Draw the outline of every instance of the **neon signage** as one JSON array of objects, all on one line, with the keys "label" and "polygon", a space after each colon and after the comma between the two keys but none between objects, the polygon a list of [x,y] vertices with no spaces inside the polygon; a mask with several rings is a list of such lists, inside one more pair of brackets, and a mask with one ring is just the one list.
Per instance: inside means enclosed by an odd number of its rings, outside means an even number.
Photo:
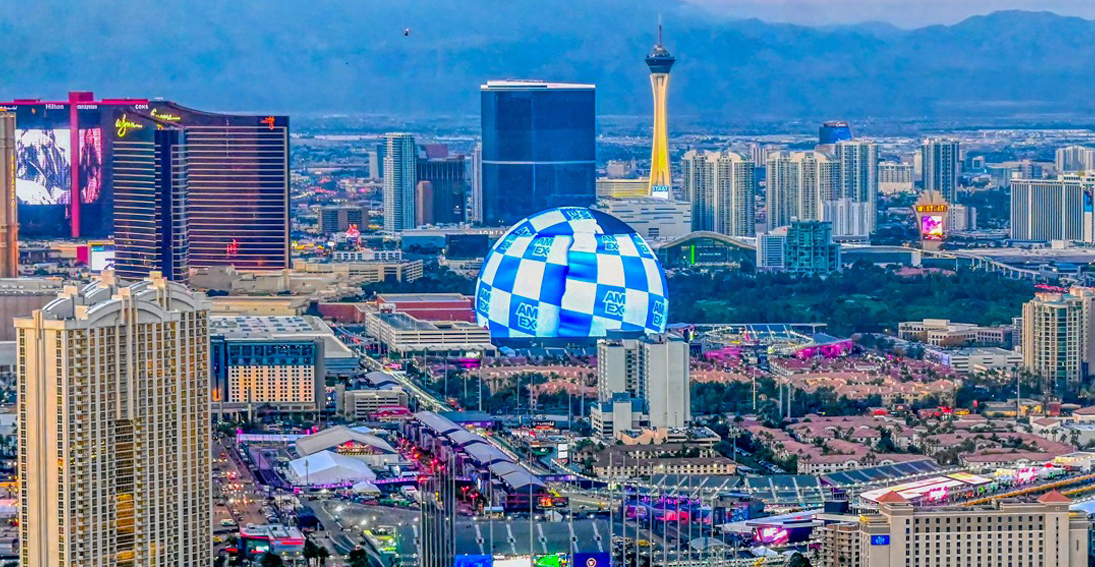
[{"label": "neon signage", "polygon": [[259,121],[261,123],[267,125],[270,130],[274,130],[275,126],[275,116],[268,116]]},{"label": "neon signage", "polygon": [[115,121],[116,134],[120,138],[124,137],[132,130],[138,130],[143,129],[144,125],[129,120],[126,114],[123,114],[123,116]]},{"label": "neon signage", "polygon": [[165,113],[160,113],[157,109],[153,109],[151,113],[151,117],[165,121],[172,122],[176,122],[181,121],[181,116]]},{"label": "neon signage", "polygon": [[917,205],[915,210],[919,213],[941,213],[947,211],[947,204],[928,204],[926,205]]}]

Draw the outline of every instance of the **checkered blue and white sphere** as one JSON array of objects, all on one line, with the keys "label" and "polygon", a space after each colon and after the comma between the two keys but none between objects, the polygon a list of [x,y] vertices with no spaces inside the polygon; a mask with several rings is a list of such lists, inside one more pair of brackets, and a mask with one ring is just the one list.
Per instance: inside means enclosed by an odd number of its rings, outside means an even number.
[{"label": "checkered blue and white sphere", "polygon": [[498,240],[485,259],[477,282],[476,311],[478,325],[489,327],[492,337],[524,338],[533,337],[599,337],[611,330],[665,332],[668,309],[665,274],[654,253],[641,236],[623,222],[605,213],[580,207],[562,207],[537,213],[517,223]]}]

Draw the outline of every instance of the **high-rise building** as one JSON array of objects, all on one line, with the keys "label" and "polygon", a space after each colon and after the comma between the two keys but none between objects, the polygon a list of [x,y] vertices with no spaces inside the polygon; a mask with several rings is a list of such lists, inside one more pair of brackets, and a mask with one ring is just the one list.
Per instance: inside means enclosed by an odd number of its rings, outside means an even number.
[{"label": "high-rise building", "polygon": [[416,181],[415,222],[416,226],[461,223],[466,220],[465,211],[467,205],[468,187],[466,161],[464,155],[448,155],[447,147],[442,151],[429,153],[425,148],[420,148],[416,166]]},{"label": "high-rise building", "polygon": [[812,220],[792,222],[788,228],[785,243],[783,262],[783,270],[798,275],[823,275],[841,270],[841,246],[833,242],[831,223]]},{"label": "high-rise building", "polygon": [[383,197],[384,209],[384,231],[391,233],[398,233],[404,230],[414,228],[415,196],[417,151],[414,138],[410,133],[388,133],[386,137],[386,145],[384,161]]},{"label": "high-rise building", "polygon": [[1095,361],[1095,289],[1075,287],[1067,293],[1037,293],[1034,299],[1024,304],[1022,318],[1022,351],[1024,367],[1035,375],[1045,380],[1048,386],[1060,393],[1076,393],[1086,377],[1092,373],[1092,365]]},{"label": "high-rise building", "polygon": [[654,104],[654,119],[651,160],[649,180],[649,193],[651,197],[667,199],[672,197],[672,182],[668,150],[667,101],[669,74],[676,59],[662,46],[662,29],[660,24],[658,30],[658,41],[645,60],[649,68]]},{"label": "high-rise building", "polygon": [[[289,119],[285,116],[232,115],[202,112],[164,101],[151,101],[140,113],[163,129],[178,128],[185,132],[186,160],[188,262],[190,267],[234,266],[237,270],[260,271],[279,271],[289,267]],[[114,127],[112,140],[123,139],[136,132]]]},{"label": "high-rise building", "polygon": [[369,152],[369,157],[370,177],[373,179],[383,179],[384,175],[384,160],[386,153],[386,141],[381,141],[375,145],[374,149]]},{"label": "high-rise building", "polygon": [[359,229],[363,227],[368,219],[368,215],[364,207],[346,206],[325,206],[320,208],[319,219],[319,228],[322,233],[334,233],[347,231],[351,226],[356,225]]},{"label": "high-rise building", "polygon": [[471,161],[471,193],[468,208],[468,221],[477,223],[482,221],[483,215],[482,172],[482,143],[477,143],[473,151]]},{"label": "high-rise building", "polygon": [[81,288],[68,287],[54,301],[28,318],[18,319],[19,410],[20,556],[22,565],[53,567],[73,565],[132,567],[143,565],[207,565],[212,561],[210,543],[212,536],[208,305],[203,296],[158,276],[127,287],[119,286],[109,271],[98,282]]},{"label": "high-rise building", "polygon": [[683,156],[681,167],[684,180],[684,192],[686,199],[692,202],[692,230],[712,231],[731,236],[755,237],[755,198],[756,176],[754,163],[731,151],[716,152],[691,150]]},{"label": "high-rise building", "polygon": [[878,177],[879,191],[884,195],[890,195],[898,193],[912,193],[914,190],[914,178],[913,165],[907,163],[883,162],[878,165]]},{"label": "high-rise building", "polygon": [[879,498],[878,513],[861,515],[859,521],[830,523],[819,530],[820,546],[816,564],[822,567],[981,567],[1010,565],[1014,567],[1084,567],[1088,561],[1088,520],[1082,512],[1070,512],[1071,500],[1055,490],[1038,497],[1036,501],[1005,500],[982,506],[916,506],[894,491]]},{"label": "high-rise building", "polygon": [[854,139],[853,138],[849,123],[845,121],[825,121],[819,128],[819,137],[818,144],[822,146],[832,146],[840,142]]},{"label": "high-rise building", "polygon": [[877,145],[865,142],[846,141],[837,143],[835,147],[835,157],[838,179],[837,188],[833,191],[831,200],[824,204],[822,219],[833,223],[834,236],[840,237],[869,235],[876,228],[876,202],[878,187],[878,154]]},{"label": "high-rise building", "polygon": [[185,131],[177,128],[160,129],[158,123],[138,115],[121,114],[118,119],[130,120],[130,132],[112,142],[113,172],[115,263],[115,274],[120,279],[138,281],[146,278],[153,272],[159,272],[169,281],[187,282],[189,278],[188,152]]},{"label": "high-rise building", "polygon": [[923,175],[923,190],[928,191],[937,191],[947,203],[957,203],[958,179],[961,167],[960,146],[958,141],[949,139],[929,139],[923,141],[921,148]]},{"label": "high-rise building", "polygon": [[[631,339],[608,339],[599,341],[597,374],[598,404],[594,409],[594,429],[607,436],[629,429],[637,423],[655,428],[683,428],[691,421],[690,406],[690,368],[688,342],[679,337],[663,334]],[[631,419],[632,410],[641,409],[641,418]],[[626,419],[616,420],[620,413],[628,415]],[[624,409],[621,413],[617,405]]]},{"label": "high-rise building", "polygon": [[793,219],[806,220],[820,220],[824,202],[831,199],[839,178],[835,163],[826,155],[817,151],[799,152],[790,152],[782,151],[769,154],[767,164],[767,208],[768,220],[767,225],[769,229],[790,224]]},{"label": "high-rise building", "polygon": [[1012,239],[1023,241],[1086,240],[1090,238],[1090,219],[1084,220],[1091,215],[1084,211],[1085,192],[1090,182],[1075,175],[1061,176],[1054,180],[1012,180],[1010,200],[1010,227]]},{"label": "high-rise building", "polygon": [[1089,172],[1095,170],[1095,149],[1083,146],[1075,145],[1071,145],[1062,148],[1058,148],[1055,153],[1055,166],[1058,174],[1083,172]]},{"label": "high-rise building", "polygon": [[0,278],[16,278],[19,274],[19,253],[18,249],[19,229],[16,201],[16,145],[15,141],[16,129],[15,114],[0,112],[0,200],[0,261]]},{"label": "high-rise building", "polygon": [[509,225],[535,213],[558,206],[589,206],[595,202],[596,158],[595,86],[590,84],[569,84],[522,80],[518,81],[490,81],[481,87],[482,117],[482,223],[489,225]]}]

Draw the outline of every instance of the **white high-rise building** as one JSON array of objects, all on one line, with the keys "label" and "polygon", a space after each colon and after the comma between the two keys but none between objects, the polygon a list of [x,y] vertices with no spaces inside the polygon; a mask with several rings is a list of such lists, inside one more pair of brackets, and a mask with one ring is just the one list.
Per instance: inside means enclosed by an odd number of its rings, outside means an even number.
[{"label": "white high-rise building", "polygon": [[[594,429],[606,436],[629,429],[639,423],[655,428],[679,428],[687,426],[691,420],[690,407],[690,370],[689,343],[682,338],[665,334],[633,339],[606,339],[598,342],[598,403],[593,412]],[[641,416],[633,416],[641,407]],[[616,417],[622,418],[614,423]]]},{"label": "white high-rise building", "polygon": [[1010,229],[1012,239],[1024,241],[1088,240],[1090,236],[1090,213],[1085,213],[1083,205],[1086,185],[1091,185],[1091,180],[1086,180],[1074,175],[1061,176],[1054,180],[1030,180],[1012,179],[1011,186]]},{"label": "white high-rise building", "polygon": [[482,143],[477,143],[472,153],[471,166],[471,190],[470,203],[468,209],[468,220],[471,222],[482,222],[483,207],[482,198]]},{"label": "white high-rise building", "polygon": [[958,181],[961,165],[959,141],[948,139],[927,139],[922,142],[921,150],[923,173],[923,190],[928,191],[937,191],[947,203],[955,203],[957,198]]},{"label": "white high-rise building", "polygon": [[16,319],[19,379],[20,564],[37,567],[94,566],[98,567],[179,566],[209,565],[212,558],[210,385],[208,307],[205,297],[154,273],[150,279],[124,288],[116,283],[112,272],[105,272],[100,281],[81,287],[67,286],[58,298],[28,318]]},{"label": "white high-rise building", "polygon": [[390,133],[385,135],[386,147],[383,166],[384,170],[383,189],[384,211],[384,231],[391,233],[397,233],[407,229],[414,228],[416,172],[417,151],[413,135],[406,133]]},{"label": "white high-rise building", "polygon": [[682,157],[685,197],[692,202],[692,230],[708,230],[731,236],[755,237],[755,189],[756,185],[755,164],[732,151],[716,152],[691,150]]},{"label": "white high-rise building", "polygon": [[1055,153],[1055,166],[1058,174],[1082,172],[1090,172],[1095,170],[1095,149],[1083,146],[1075,145],[1071,145],[1063,148],[1058,148]]},{"label": "white high-rise building", "polygon": [[824,153],[813,151],[805,152],[777,152],[769,154],[767,164],[767,185],[766,196],[768,220],[767,225],[768,229],[789,225],[793,219],[804,220],[820,220],[824,202],[831,199],[839,178],[834,162]]},{"label": "white high-rise building", "polygon": [[[826,204],[825,209],[829,215],[823,214],[821,219],[832,223],[834,237],[841,237],[869,235],[876,228],[876,201],[878,189],[878,154],[877,145],[867,142],[845,141],[836,144],[835,152],[838,180],[837,188],[833,192],[831,202]],[[827,206],[833,202],[845,202],[838,206]],[[831,216],[833,215],[855,215],[851,216]]]}]

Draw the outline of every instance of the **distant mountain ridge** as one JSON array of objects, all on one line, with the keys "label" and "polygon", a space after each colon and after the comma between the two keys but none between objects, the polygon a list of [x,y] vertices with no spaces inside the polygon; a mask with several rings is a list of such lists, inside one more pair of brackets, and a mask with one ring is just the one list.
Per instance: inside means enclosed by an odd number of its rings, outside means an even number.
[{"label": "distant mountain ridge", "polygon": [[460,3],[447,0],[196,0],[150,4],[138,11],[131,0],[35,0],[35,9],[0,11],[0,97],[59,97],[69,90],[94,90],[102,96],[164,96],[191,106],[223,110],[306,111],[431,115],[477,115],[478,85],[492,78],[524,77],[596,83],[599,114],[649,114],[651,102],[644,56],[651,48],[658,14],[665,16],[665,45],[678,59],[670,86],[671,113],[727,118],[898,117],[1067,113],[1080,115],[1095,111],[1089,66],[1095,59],[1095,21],[1043,12],[1005,11],[970,18],[954,25],[905,30],[877,22],[816,28],[738,19],[675,0],[468,0]]}]

